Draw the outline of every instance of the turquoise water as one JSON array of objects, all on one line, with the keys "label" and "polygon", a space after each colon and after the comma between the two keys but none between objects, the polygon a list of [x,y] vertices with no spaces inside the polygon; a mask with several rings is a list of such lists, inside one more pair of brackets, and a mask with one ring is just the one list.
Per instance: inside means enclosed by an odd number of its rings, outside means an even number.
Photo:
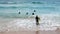
[{"label": "turquoise water", "polygon": [[[31,16],[34,17],[35,15],[39,15],[40,18],[41,18],[40,25],[39,26],[40,28],[39,28],[39,31],[41,29],[41,30],[55,30],[57,27],[60,28],[60,2],[52,3],[51,2],[42,2],[42,3],[40,3],[38,2],[38,3],[35,3],[35,2],[34,3],[28,2],[27,3],[26,2],[23,2],[23,3],[15,3],[14,1],[12,4],[11,2],[7,2],[6,4],[5,2],[2,3],[0,2],[0,22],[1,24],[0,24],[0,31],[5,31],[7,29],[10,31],[12,29],[12,32],[13,30],[20,30],[22,28],[22,31],[23,29],[28,29],[31,30],[32,29],[33,30],[33,29],[37,29],[35,27],[36,26],[36,23],[34,18],[30,18],[31,19],[27,18],[27,19],[24,19],[24,17],[30,17]],[[35,14],[34,16],[32,16],[32,13],[34,13]],[[18,14],[18,12],[21,12],[21,14]],[[28,12],[28,15],[25,14]],[[22,17],[23,19],[19,18]],[[33,11],[36,10],[36,12]],[[4,18],[1,18],[1,17],[4,17]],[[51,0],[50,0],[51,1]],[[11,29],[10,29],[11,28]]]},{"label": "turquoise water", "polygon": [[[60,12],[60,7],[59,3],[51,4],[53,3],[41,3],[43,4],[35,3],[37,4],[29,3],[22,3],[18,4],[20,3],[16,4],[9,3],[7,4],[0,4],[0,17],[24,17],[32,16],[32,12],[33,13],[36,15],[49,14],[59,14]],[[27,11],[29,13],[30,14],[26,15]],[[21,14],[18,14],[18,12],[21,12]],[[36,10],[36,12],[33,11]],[[22,15],[23,15],[24,16],[22,16]]]}]

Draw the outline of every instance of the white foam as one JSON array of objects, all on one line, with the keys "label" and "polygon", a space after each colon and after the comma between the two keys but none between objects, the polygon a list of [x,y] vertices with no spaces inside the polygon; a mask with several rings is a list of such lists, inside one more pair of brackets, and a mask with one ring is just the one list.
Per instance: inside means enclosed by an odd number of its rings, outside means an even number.
[{"label": "white foam", "polygon": [[[26,19],[15,19],[5,24],[0,26],[0,31],[23,31],[21,30],[29,31],[27,30],[36,31],[37,30],[36,23],[34,18],[28,18]],[[41,19],[40,24],[38,27],[39,30],[56,30],[58,26],[59,28],[60,26],[60,17],[58,16],[40,16]]]}]

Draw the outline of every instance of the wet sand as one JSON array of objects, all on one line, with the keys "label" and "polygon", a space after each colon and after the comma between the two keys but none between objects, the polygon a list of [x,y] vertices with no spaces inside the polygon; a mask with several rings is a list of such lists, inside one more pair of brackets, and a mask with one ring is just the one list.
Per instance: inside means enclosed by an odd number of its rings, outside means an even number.
[{"label": "wet sand", "polygon": [[[46,30],[41,31],[43,30],[35,31],[27,31],[29,30],[25,31],[22,29],[22,31],[18,30],[20,31],[11,31],[11,29],[9,32],[7,28],[6,31],[1,31],[0,34],[60,34],[60,29],[58,27],[57,29],[52,31],[51,30],[45,31]],[[7,23],[10,21],[11,21],[13,20],[9,20],[8,19],[5,21],[6,20],[2,21],[2,19],[0,22],[2,23],[1,25],[0,23],[1,27],[3,23],[5,23],[4,26],[6,25],[6,21]],[[18,27],[14,25],[13,27]],[[15,23],[14,21],[13,24]],[[9,21],[7,22],[7,21],[7,20]],[[14,28],[12,29],[14,30]],[[12,24],[11,23],[11,25],[12,25]],[[5,28],[4,27],[4,29],[5,29]],[[20,29],[21,29],[21,28],[20,27]],[[2,30],[3,30],[3,29],[2,28]],[[16,29],[15,28],[15,30],[16,30]]]},{"label": "wet sand", "polygon": [[60,34],[60,29],[58,27],[57,30],[51,31],[11,31],[7,32],[9,31],[5,32],[0,32],[0,34]]}]

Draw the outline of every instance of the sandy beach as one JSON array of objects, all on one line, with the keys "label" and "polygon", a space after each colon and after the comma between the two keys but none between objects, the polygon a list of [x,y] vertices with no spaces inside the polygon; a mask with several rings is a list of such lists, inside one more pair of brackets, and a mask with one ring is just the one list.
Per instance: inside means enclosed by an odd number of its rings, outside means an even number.
[{"label": "sandy beach", "polygon": [[[1,21],[0,22],[1,24],[0,24],[0,34],[60,34],[60,27],[56,27],[57,28],[56,30],[48,30],[46,29],[46,30],[41,30],[42,28],[41,29],[39,28],[39,30],[37,32],[36,29],[37,27],[35,28],[36,25],[35,25],[35,21],[33,21],[34,19],[5,19],[5,20],[4,19],[2,20],[0,19]],[[43,27],[43,24],[41,23],[42,26]],[[51,29],[54,29],[54,28],[51,28]],[[27,23],[26,20],[27,20]],[[23,21],[25,21],[23,22]],[[32,22],[34,22],[32,23]],[[48,29],[50,29],[48,28]],[[31,21],[32,21],[32,22]],[[48,26],[48,25],[47,25]],[[52,26],[53,27],[53,26]]]},{"label": "sandy beach", "polygon": [[37,31],[14,31],[4,32],[0,32],[0,34],[60,34],[60,29],[58,27],[57,30],[53,31],[41,31],[35,32]]}]

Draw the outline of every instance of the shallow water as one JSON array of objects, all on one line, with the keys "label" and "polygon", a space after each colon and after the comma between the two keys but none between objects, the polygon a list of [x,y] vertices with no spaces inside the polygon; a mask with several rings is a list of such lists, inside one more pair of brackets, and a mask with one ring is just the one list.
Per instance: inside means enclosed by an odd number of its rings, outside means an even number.
[{"label": "shallow water", "polygon": [[[32,30],[32,31],[36,31],[37,30],[37,27],[36,28],[35,19],[34,19],[37,14],[41,18],[40,25],[38,27],[39,30],[55,30],[57,27],[60,27],[60,23],[59,22],[60,22],[60,2],[55,2],[55,1],[54,2],[53,1],[51,2],[49,1],[49,2],[42,1],[42,3],[36,3],[36,4],[34,4],[30,2],[22,2],[22,3],[19,3],[19,2],[6,2],[5,0],[4,2],[0,1],[0,31],[18,31],[18,30],[23,30],[24,29],[24,30]],[[19,12],[21,12],[21,14],[18,14]],[[28,12],[28,15],[25,14]],[[35,15],[32,15],[33,12]],[[36,12],[33,11],[36,10]],[[57,1],[57,0],[56,0]]]},{"label": "shallow water", "polygon": [[22,30],[27,31],[36,31],[38,27],[38,30],[47,30],[45,31],[50,30],[56,30],[58,26],[59,29],[60,27],[60,17],[58,16],[53,16],[47,15],[49,16],[40,16],[41,20],[39,23],[41,24],[37,27],[36,25],[35,18],[1,18],[0,21],[1,19],[0,24],[1,22],[0,27],[0,31],[24,31]]}]

